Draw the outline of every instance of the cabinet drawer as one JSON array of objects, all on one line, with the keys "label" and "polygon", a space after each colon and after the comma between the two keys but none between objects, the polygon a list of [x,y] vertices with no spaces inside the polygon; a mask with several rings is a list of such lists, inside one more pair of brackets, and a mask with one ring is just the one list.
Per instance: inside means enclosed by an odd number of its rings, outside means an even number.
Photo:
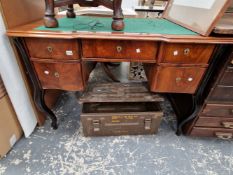
[{"label": "cabinet drawer", "polygon": [[215,102],[220,103],[218,102],[225,103],[232,103],[233,105],[233,87],[219,86],[217,86],[211,93],[209,97],[208,96],[208,101]]},{"label": "cabinet drawer", "polygon": [[84,89],[84,86],[82,77],[81,66],[79,62],[71,63],[47,63],[34,61],[33,63],[39,79],[41,83],[42,88],[47,89],[58,89],[74,91],[80,91]]},{"label": "cabinet drawer", "polygon": [[226,117],[233,117],[233,105],[213,104],[207,104],[202,112],[203,115],[207,116]]},{"label": "cabinet drawer", "polygon": [[192,136],[209,137],[217,137],[221,139],[232,139],[233,137],[233,129],[229,129],[217,128],[210,128],[198,127],[194,127],[193,130],[192,130],[190,135]]},{"label": "cabinet drawer", "polygon": [[[92,58],[113,59],[126,59],[136,61],[150,60],[154,60],[155,62],[158,47],[156,42],[150,41],[131,41],[111,40],[83,40],[82,43],[83,55],[84,59],[87,58]],[[98,60],[101,61],[101,59]]]},{"label": "cabinet drawer", "polygon": [[220,81],[220,85],[231,86],[233,86],[233,67],[228,67],[223,76],[221,80]]},{"label": "cabinet drawer", "polygon": [[148,79],[151,87],[151,91],[156,92],[177,93],[187,93],[191,94],[195,93],[196,90],[204,74],[206,69],[205,68],[187,67],[165,67],[160,66],[152,68],[154,69],[153,71],[149,71]]},{"label": "cabinet drawer", "polygon": [[169,63],[188,64],[208,64],[210,58],[214,50],[215,46],[216,45],[210,44],[186,44],[168,43],[162,43],[160,48],[159,57],[159,62],[164,63]]},{"label": "cabinet drawer", "polygon": [[214,127],[228,129],[233,129],[233,118],[219,117],[211,117],[199,116],[199,118],[195,125],[195,126],[200,127]]},{"label": "cabinet drawer", "polygon": [[55,39],[39,38],[25,38],[25,40],[30,56],[30,57],[34,58],[47,59],[79,59],[79,52],[78,41],[76,40]]}]

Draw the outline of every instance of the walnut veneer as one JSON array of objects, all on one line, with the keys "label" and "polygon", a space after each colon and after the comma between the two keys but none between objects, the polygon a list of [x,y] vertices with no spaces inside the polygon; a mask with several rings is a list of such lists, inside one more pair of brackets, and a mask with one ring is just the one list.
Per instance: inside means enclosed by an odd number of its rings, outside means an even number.
[{"label": "walnut veneer", "polygon": [[170,35],[147,34],[103,32],[66,32],[46,31],[32,30],[43,23],[41,21],[11,29],[7,31],[8,36],[13,37],[16,45],[20,51],[33,83],[35,91],[35,101],[40,109],[50,116],[53,122],[52,125],[55,129],[57,127],[55,115],[49,110],[43,102],[44,89],[58,89],[76,91],[80,91],[84,90],[90,73],[94,67],[96,62],[142,62],[144,63],[150,89],[152,92],[163,93],[178,93],[194,95],[199,88],[207,72],[210,68],[215,54],[220,44],[233,43],[233,38],[229,37],[213,37]]}]

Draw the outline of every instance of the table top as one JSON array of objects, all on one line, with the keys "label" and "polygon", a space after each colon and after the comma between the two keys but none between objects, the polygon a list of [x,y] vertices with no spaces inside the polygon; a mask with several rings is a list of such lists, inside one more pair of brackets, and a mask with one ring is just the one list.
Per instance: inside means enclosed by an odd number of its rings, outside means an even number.
[{"label": "table top", "polygon": [[[43,29],[43,20],[39,20],[31,23],[13,28],[7,30],[7,35],[11,37],[28,37],[49,38],[72,39],[108,39],[131,40],[141,40],[156,41],[160,41],[178,43],[202,43],[225,44],[233,44],[233,37],[228,35],[222,36],[221,35],[215,36],[205,37],[183,28],[183,27],[179,26],[184,32],[184,34],[180,33],[179,34],[170,32],[152,32],[142,33],[136,30],[134,31],[127,31],[118,32],[110,30],[109,31],[105,30],[101,31],[83,30],[71,30],[49,29]],[[58,16],[59,20],[64,20],[64,16]],[[143,19],[140,19],[142,23]],[[125,21],[127,22],[127,18]],[[155,21],[158,19],[154,19]],[[168,31],[171,29],[167,30]]]}]

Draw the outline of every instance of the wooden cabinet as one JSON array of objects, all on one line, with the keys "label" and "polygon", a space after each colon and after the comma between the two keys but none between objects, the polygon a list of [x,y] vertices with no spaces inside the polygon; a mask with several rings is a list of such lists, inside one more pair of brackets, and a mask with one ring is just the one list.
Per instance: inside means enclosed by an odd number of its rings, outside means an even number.
[{"label": "wooden cabinet", "polygon": [[158,46],[157,42],[151,41],[139,41],[117,40],[94,40],[90,39],[92,40],[83,40],[82,42],[83,54],[83,59],[86,60],[107,61],[135,61],[146,62],[144,61],[151,62],[156,62],[156,58],[157,54]]},{"label": "wooden cabinet", "polygon": [[169,43],[162,43],[160,47],[159,56],[159,63],[164,63],[183,64],[199,64],[203,65],[208,64],[215,47],[215,45],[213,44],[189,44]]},{"label": "wooden cabinet", "polygon": [[220,68],[220,72],[214,80],[209,84],[213,84],[203,106],[200,111],[197,117],[189,126],[187,134],[193,136],[200,136],[217,137],[221,139],[233,139],[233,98],[232,73],[231,68],[232,54],[228,59],[225,65],[218,67],[219,70]]},{"label": "wooden cabinet", "polygon": [[205,68],[191,67],[168,67],[158,66],[156,67],[152,66],[152,70],[150,75],[149,76],[151,91],[156,92],[160,92],[181,93],[189,93],[194,94],[204,74],[206,69]]},{"label": "wooden cabinet", "polygon": [[60,89],[72,91],[80,91],[84,90],[84,84],[82,76],[81,68],[81,64],[78,62],[67,63],[55,62],[46,62],[34,61],[33,64],[35,68],[36,72],[41,83],[42,88],[47,89]]},{"label": "wooden cabinet", "polygon": [[54,39],[44,38],[25,38],[25,41],[31,58],[50,59],[65,60],[74,59],[78,59],[80,58],[79,54],[80,54],[78,42],[77,40]]}]

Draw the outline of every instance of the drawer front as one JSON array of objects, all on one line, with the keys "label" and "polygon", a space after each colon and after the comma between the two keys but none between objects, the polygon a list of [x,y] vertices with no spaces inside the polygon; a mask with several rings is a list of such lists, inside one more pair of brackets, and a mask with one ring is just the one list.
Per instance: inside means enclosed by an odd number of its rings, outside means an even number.
[{"label": "drawer front", "polygon": [[47,89],[59,89],[73,91],[80,91],[84,90],[84,88],[82,76],[81,67],[80,63],[49,63],[37,62],[33,62],[36,71],[39,79],[41,83],[42,88]]},{"label": "drawer front", "polygon": [[35,38],[25,38],[25,40],[30,56],[30,57],[34,58],[47,59],[79,59],[79,52],[78,41],[76,40],[53,39]]},{"label": "drawer front", "polygon": [[209,97],[208,96],[208,101],[210,101],[218,103],[229,103],[233,104],[233,87],[219,86],[217,86],[211,93]]},{"label": "drawer front", "polygon": [[208,64],[210,58],[214,50],[215,46],[216,45],[210,44],[187,44],[167,43],[162,43],[161,47],[160,48],[159,58],[159,62],[164,63],[169,63],[188,64]]},{"label": "drawer front", "polygon": [[202,112],[202,115],[208,116],[221,117],[233,117],[233,105],[225,105],[211,104],[207,104]]},{"label": "drawer front", "polygon": [[151,76],[152,76],[152,78],[148,78],[151,85],[151,91],[156,92],[177,93],[187,93],[191,94],[195,93],[196,90],[206,70],[205,68],[181,67],[164,67],[158,66],[155,70]]},{"label": "drawer front", "polygon": [[192,136],[207,137],[216,137],[222,139],[229,140],[227,139],[232,139],[233,137],[233,129],[229,129],[217,128],[210,128],[198,127],[194,127],[193,130],[192,130],[190,135]]},{"label": "drawer front", "polygon": [[220,81],[220,85],[229,86],[233,86],[233,67],[229,67],[225,72],[221,80]]},{"label": "drawer front", "polygon": [[199,116],[199,118],[196,123],[195,126],[200,127],[214,127],[228,129],[233,129],[233,118],[219,117],[213,117]]},{"label": "drawer front", "polygon": [[87,58],[94,58],[115,59],[128,59],[137,61],[138,60],[155,60],[157,52],[157,44],[156,42],[148,41],[131,41],[111,40],[83,40],[82,42],[83,54],[84,59]]}]

